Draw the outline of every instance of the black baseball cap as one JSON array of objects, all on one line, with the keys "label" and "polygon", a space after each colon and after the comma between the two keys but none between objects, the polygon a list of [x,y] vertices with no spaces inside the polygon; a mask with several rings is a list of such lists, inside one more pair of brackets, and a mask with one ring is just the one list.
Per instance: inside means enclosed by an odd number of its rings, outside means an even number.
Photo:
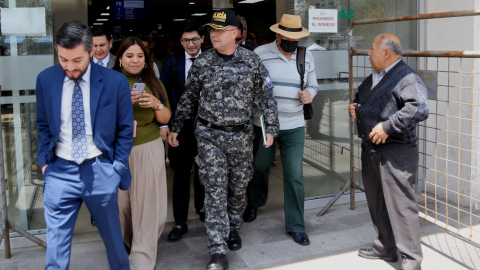
[{"label": "black baseball cap", "polygon": [[209,26],[216,29],[220,29],[221,30],[226,28],[229,26],[234,26],[238,27],[239,25],[239,20],[236,15],[234,11],[229,9],[220,9],[222,10],[218,10],[214,13],[212,18],[212,22],[205,25],[205,26]]}]

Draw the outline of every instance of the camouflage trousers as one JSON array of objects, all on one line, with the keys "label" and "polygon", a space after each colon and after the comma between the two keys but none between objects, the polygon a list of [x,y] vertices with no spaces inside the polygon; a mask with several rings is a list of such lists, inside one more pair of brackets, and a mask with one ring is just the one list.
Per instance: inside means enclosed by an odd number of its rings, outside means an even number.
[{"label": "camouflage trousers", "polygon": [[196,162],[199,168],[199,175],[200,181],[205,187],[205,199],[204,203],[205,211],[205,224],[208,236],[208,252],[212,254],[220,253],[225,255],[227,251],[227,246],[226,242],[231,229],[239,229],[242,223],[241,216],[244,210],[245,204],[246,189],[253,176],[253,156],[252,152],[253,140],[253,128],[238,132],[228,132],[212,129],[198,122],[195,132],[197,140],[198,154],[196,158]]}]

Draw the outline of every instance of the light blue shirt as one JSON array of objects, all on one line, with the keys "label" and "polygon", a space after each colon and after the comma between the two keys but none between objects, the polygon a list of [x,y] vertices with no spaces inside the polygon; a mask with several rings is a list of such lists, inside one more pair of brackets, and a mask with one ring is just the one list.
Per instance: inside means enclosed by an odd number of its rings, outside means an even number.
[{"label": "light blue shirt", "polygon": [[110,53],[108,53],[106,57],[102,60],[99,60],[94,57],[93,58],[94,63],[97,64],[98,64],[98,61],[102,61],[102,66],[108,68],[110,56]]},{"label": "light blue shirt", "polygon": [[[257,47],[254,51],[261,59],[268,71],[274,86],[273,92],[278,106],[278,115],[280,126],[280,130],[288,130],[305,126],[305,122],[303,112],[303,104],[299,98],[298,93],[300,90],[301,79],[297,69],[297,54],[296,50],[291,56],[291,60],[289,62],[284,54],[280,52],[275,41],[272,43]],[[309,91],[313,100],[318,90],[318,85],[315,72],[315,67],[313,55],[307,49],[305,60],[305,65],[304,88]],[[260,122],[261,111],[256,103],[254,111],[254,124],[261,127]]]},{"label": "light blue shirt", "polygon": [[[55,147],[55,155],[64,159],[73,161],[72,154],[72,99],[75,85],[75,81],[70,79],[69,77],[65,75],[62,92],[61,105],[60,128],[59,138]],[[93,158],[103,153],[96,147],[93,141],[93,137],[90,108],[90,85],[91,65],[90,63],[79,84],[82,92],[86,137],[87,155],[86,159]]]},{"label": "light blue shirt", "polygon": [[384,70],[379,73],[380,72],[375,71],[375,69],[373,69],[372,74],[372,85],[371,90],[382,80],[386,73],[388,73],[395,65],[401,61],[401,57],[399,60],[394,63]]}]

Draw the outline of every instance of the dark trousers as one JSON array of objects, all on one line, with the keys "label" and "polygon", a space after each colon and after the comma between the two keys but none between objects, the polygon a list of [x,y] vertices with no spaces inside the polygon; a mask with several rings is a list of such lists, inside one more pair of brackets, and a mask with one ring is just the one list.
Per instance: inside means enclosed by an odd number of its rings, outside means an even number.
[{"label": "dark trousers", "polygon": [[[173,208],[174,218],[176,223],[185,223],[188,218],[190,195],[190,183],[192,167],[194,164],[194,159],[197,154],[197,144],[194,133],[193,123],[187,122],[177,138],[179,145],[178,147],[169,147],[168,158],[169,156],[170,165],[174,171],[173,188]],[[194,203],[197,214],[203,207],[205,195],[205,191],[204,186],[200,183],[198,175],[198,168],[195,164],[194,171]]]},{"label": "dark trousers", "polygon": [[268,184],[270,169],[275,159],[276,147],[276,142],[279,145],[283,170],[284,192],[284,207],[286,222],[286,229],[290,232],[305,232],[304,211],[304,200],[305,196],[303,178],[303,159],[305,135],[305,128],[303,127],[287,130],[281,130],[275,138],[272,146],[268,148],[263,148],[263,138],[261,128],[255,126],[254,151],[254,163],[253,161],[254,172],[252,181],[249,183],[247,191],[248,204],[253,207],[257,208],[266,205],[268,194]]},{"label": "dark trousers", "polygon": [[398,146],[390,150],[379,152],[372,152],[367,148],[362,145],[362,175],[369,209],[373,223],[376,228],[379,237],[374,241],[373,247],[375,251],[382,255],[387,255],[398,251],[408,259],[402,263],[403,269],[418,269],[423,258],[420,241],[418,212],[416,196],[412,186],[413,177],[416,172],[418,164],[418,148],[416,144],[398,144]]},{"label": "dark trousers", "polygon": [[84,202],[96,222],[96,226],[104,243],[111,270],[126,270],[130,269],[129,259],[124,246],[119,216],[118,195],[118,189],[120,181],[120,177],[114,169],[112,164],[104,157],[85,162],[79,165],[71,161],[56,157],[54,161],[47,166],[44,175],[45,182],[44,193],[44,214],[47,227],[47,247],[45,269],[69,269],[72,238],[75,223],[81,206]]}]

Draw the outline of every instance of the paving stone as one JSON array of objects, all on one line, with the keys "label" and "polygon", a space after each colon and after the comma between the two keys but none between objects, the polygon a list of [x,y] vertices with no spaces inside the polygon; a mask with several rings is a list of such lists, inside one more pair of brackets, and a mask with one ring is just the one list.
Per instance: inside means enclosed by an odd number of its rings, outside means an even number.
[{"label": "paving stone", "polygon": [[0,270],[18,270],[19,262],[14,262],[10,263],[6,263],[5,265],[1,266],[0,265]]},{"label": "paving stone", "polygon": [[161,261],[167,259],[180,259],[194,256],[194,254],[190,253],[189,249],[184,240],[180,240],[173,242],[169,242],[161,244],[158,245],[157,254],[157,261]]},{"label": "paving stone", "polygon": [[[206,252],[204,255],[200,255],[187,258],[189,259],[170,259],[159,261],[158,260],[154,269],[157,270],[180,270],[178,269],[185,270],[190,270],[205,269],[207,264],[210,260],[210,256]],[[240,269],[248,267],[248,265],[234,252],[227,253],[227,258],[229,262],[229,269]]]},{"label": "paving stone", "polygon": [[317,245],[301,246],[288,239],[287,241],[283,241],[260,245],[242,248],[241,250],[237,251],[238,256],[250,267],[256,268],[262,266],[284,262],[294,259],[309,256],[321,254],[325,252]]}]

